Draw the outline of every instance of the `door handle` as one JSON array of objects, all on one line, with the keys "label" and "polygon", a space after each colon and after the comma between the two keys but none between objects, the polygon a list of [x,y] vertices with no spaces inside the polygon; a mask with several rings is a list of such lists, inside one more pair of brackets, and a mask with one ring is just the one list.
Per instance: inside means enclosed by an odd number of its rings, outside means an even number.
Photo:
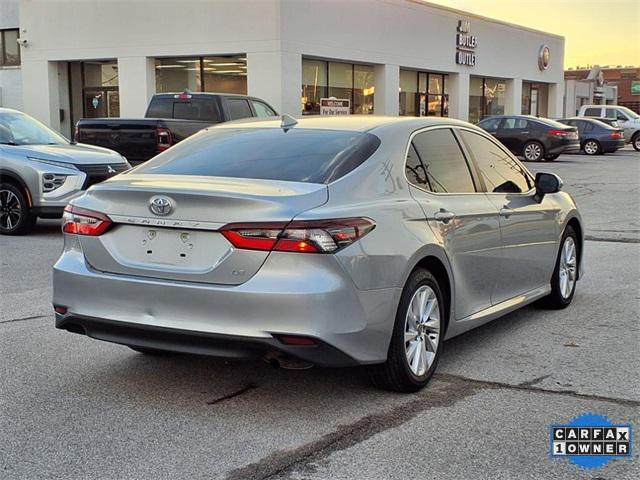
[{"label": "door handle", "polygon": [[502,207],[499,212],[500,216],[507,218],[508,218],[513,214],[513,210],[512,209],[507,207]]},{"label": "door handle", "polygon": [[531,132],[529,131],[521,131],[521,134],[528,134]]},{"label": "door handle", "polygon": [[455,218],[455,213],[441,209],[441,210],[435,213],[434,215],[434,219],[441,222],[446,223]]}]

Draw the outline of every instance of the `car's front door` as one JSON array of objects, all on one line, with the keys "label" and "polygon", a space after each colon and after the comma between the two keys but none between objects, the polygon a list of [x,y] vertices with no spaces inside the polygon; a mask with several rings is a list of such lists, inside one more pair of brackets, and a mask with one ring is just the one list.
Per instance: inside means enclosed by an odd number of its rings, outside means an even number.
[{"label": "car's front door", "polygon": [[624,129],[624,135],[626,140],[630,141],[631,137],[634,132],[634,126],[630,120],[624,112],[618,109],[608,107],[605,109],[606,117],[617,120],[619,127]]},{"label": "car's front door", "polygon": [[523,146],[529,138],[530,131],[528,129],[528,123],[526,119],[512,117],[508,118],[505,118],[500,125],[497,136],[504,145],[513,152],[520,154],[522,151]]},{"label": "car's front door", "polygon": [[491,306],[493,283],[497,276],[501,252],[498,210],[483,193],[478,192],[475,184],[477,180],[472,173],[472,169],[465,158],[458,142],[450,128],[432,128],[417,133],[412,138],[406,165],[406,173],[411,186],[412,195],[420,204],[432,230],[446,251],[453,272],[454,292],[454,315],[456,319],[464,318]]},{"label": "car's front door", "polygon": [[461,128],[457,130],[467,150],[474,161],[488,200],[499,210],[500,226],[502,242],[502,254],[499,271],[493,291],[492,303],[496,304],[549,284],[555,263],[558,237],[557,224],[558,207],[550,197],[544,197],[541,202],[536,195],[532,178],[517,160],[489,137],[477,132]]}]

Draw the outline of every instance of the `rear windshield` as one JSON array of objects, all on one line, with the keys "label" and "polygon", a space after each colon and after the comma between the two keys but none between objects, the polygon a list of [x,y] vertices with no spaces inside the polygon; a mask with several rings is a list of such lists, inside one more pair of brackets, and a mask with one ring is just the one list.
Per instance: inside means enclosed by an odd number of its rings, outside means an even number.
[{"label": "rear windshield", "polygon": [[278,128],[224,129],[204,131],[181,142],[138,168],[135,173],[210,176],[289,181],[325,184],[340,178],[360,165],[378,148],[380,141],[375,135],[361,132],[306,129],[293,128],[287,131]]},{"label": "rear windshield", "polygon": [[151,102],[146,113],[146,118],[155,118],[178,119],[208,121],[215,123],[219,121],[219,117],[216,102],[212,99],[193,98],[189,99],[177,99],[166,97],[155,97]]}]

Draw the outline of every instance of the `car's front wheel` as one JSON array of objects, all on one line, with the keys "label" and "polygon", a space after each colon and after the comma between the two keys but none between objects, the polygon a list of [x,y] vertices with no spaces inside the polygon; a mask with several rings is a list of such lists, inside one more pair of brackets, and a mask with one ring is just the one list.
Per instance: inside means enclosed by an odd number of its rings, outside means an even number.
[{"label": "car's front wheel", "polygon": [[523,150],[523,156],[526,160],[531,161],[541,161],[544,156],[544,148],[542,144],[536,141],[529,141],[524,145]]},{"label": "car's front wheel", "polygon": [[584,151],[587,155],[593,155],[600,154],[601,152],[601,147],[600,145],[597,141],[593,140],[589,140],[585,142],[583,147]]},{"label": "car's front wheel", "polygon": [[25,196],[21,190],[13,184],[9,183],[0,183],[0,234],[7,235],[18,235],[26,233],[32,228],[35,223],[36,219],[31,212]]},{"label": "car's front wheel", "polygon": [[565,308],[570,305],[574,295],[576,284],[579,274],[579,246],[577,236],[572,226],[568,225],[565,230],[561,241],[555,267],[551,281],[551,291],[549,295],[543,299],[542,304],[550,308],[559,309]]},{"label": "car's front wheel", "polygon": [[397,312],[392,336],[389,347],[387,361],[383,364],[370,367],[372,381],[379,387],[400,392],[415,392],[426,385],[434,372],[442,350],[446,312],[442,294],[437,279],[426,269],[417,269],[411,274],[403,291]]},{"label": "car's front wheel", "polygon": [[640,151],[640,132],[636,132],[632,138],[632,142],[631,142],[633,147],[636,151]]}]

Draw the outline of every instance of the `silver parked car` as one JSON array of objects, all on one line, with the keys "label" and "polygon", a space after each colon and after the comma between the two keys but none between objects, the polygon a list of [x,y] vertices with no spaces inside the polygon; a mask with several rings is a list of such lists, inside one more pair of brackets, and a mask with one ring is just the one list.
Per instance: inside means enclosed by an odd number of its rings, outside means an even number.
[{"label": "silver parked car", "polygon": [[373,380],[382,387],[412,392],[424,386],[436,368],[443,341],[539,299],[557,309],[571,304],[582,258],[583,228],[576,204],[555,174],[538,173],[535,178],[507,149],[481,129],[464,122],[440,118],[354,116],[274,120],[232,122],[206,129],[138,167],[93,187],[71,202],[64,215],[65,248],[54,268],[54,305],[57,328],[124,345],[145,353],[171,351],[220,356],[263,356],[286,365],[290,360],[326,366],[370,365]]},{"label": "silver parked car", "polygon": [[0,234],[20,234],[28,232],[38,218],[60,218],[68,201],[78,195],[89,186],[130,168],[126,159],[119,154],[109,149],[73,143],[26,114],[10,109],[0,108]]}]

